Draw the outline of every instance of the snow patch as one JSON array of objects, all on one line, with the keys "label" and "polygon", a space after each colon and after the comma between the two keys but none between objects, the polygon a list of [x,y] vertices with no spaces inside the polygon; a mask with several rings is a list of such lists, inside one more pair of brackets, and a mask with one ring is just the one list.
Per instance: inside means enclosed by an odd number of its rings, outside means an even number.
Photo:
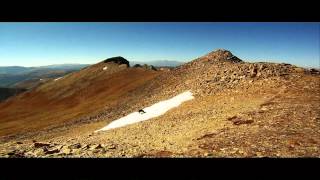
[{"label": "snow patch", "polygon": [[107,70],[108,67],[106,65],[103,69],[104,71]]},{"label": "snow patch", "polygon": [[177,107],[184,102],[189,100],[194,99],[194,97],[190,91],[186,91],[186,92],[180,94],[170,99],[163,101],[161,101],[157,103],[143,109],[146,113],[141,114],[138,112],[134,112],[128,115],[117,120],[113,121],[109,124],[101,129],[94,132],[109,130],[110,129],[122,127],[131,124],[147,120],[164,114],[169,110],[173,108]]},{"label": "snow patch", "polygon": [[59,77],[59,78],[54,79],[54,81],[57,81],[63,77]]}]

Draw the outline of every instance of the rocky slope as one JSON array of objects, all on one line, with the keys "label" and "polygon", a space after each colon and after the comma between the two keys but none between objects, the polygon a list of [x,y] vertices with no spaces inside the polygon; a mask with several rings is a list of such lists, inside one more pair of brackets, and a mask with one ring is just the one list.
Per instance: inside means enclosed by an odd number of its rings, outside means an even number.
[{"label": "rocky slope", "polygon": [[[264,63],[247,63],[226,50],[219,49],[169,71],[162,72],[156,76],[119,97],[120,101],[112,104],[112,108],[106,109],[96,117],[88,121],[79,121],[60,127],[37,131],[37,133],[23,136],[17,136],[3,142],[0,146],[1,155],[7,157],[265,157],[319,157],[320,118],[320,80],[319,71],[305,69],[288,64]],[[172,97],[186,90],[190,90],[194,93],[195,99],[185,103],[161,116],[150,120],[103,132],[93,133],[111,121],[144,107],[149,106],[159,101]]]}]

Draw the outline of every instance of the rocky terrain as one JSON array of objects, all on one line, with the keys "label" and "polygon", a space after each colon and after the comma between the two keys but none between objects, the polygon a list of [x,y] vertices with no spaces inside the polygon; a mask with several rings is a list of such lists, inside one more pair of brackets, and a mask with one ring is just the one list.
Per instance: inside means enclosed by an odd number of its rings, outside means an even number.
[{"label": "rocky terrain", "polygon": [[[71,117],[60,117],[65,120],[58,123],[46,124],[38,128],[20,133],[22,128],[18,130],[11,125],[6,127],[14,129],[2,134],[0,149],[0,156],[5,157],[320,157],[320,75],[317,69],[306,69],[288,64],[266,63],[247,63],[226,50],[219,49],[168,71],[156,71],[151,68],[137,66],[129,68],[126,62],[116,62],[117,66],[111,62],[102,62],[84,69],[78,73],[71,74],[72,78],[66,78],[57,85],[52,82],[45,83],[34,91],[45,93],[53,99],[64,96],[68,97],[71,88],[79,91],[83,88],[90,87],[78,82],[87,83],[91,82],[90,86],[112,82],[102,77],[108,77],[119,83],[124,81],[124,77],[142,79],[148,79],[118,95],[120,89],[126,89],[125,82],[115,91],[110,91],[111,86],[100,86],[101,90],[116,98],[108,100],[107,94],[103,93],[95,98],[93,94],[88,90],[79,95],[85,97],[90,95],[93,100],[105,100],[103,106],[98,106],[98,103],[88,104],[96,109],[95,113],[80,113],[89,111],[79,109],[77,118]],[[94,131],[106,125],[110,122],[134,111],[172,97],[186,90],[191,90],[196,98],[185,103],[161,116],[142,122],[111,130],[94,133]],[[6,107],[6,111],[0,109],[0,115],[8,112],[15,100],[6,104],[0,104],[0,107]],[[100,71],[105,67],[107,63],[114,67],[112,71]],[[3,124],[22,122],[23,121],[0,121]],[[37,121],[37,118],[29,118],[29,122]],[[19,118],[19,112],[15,115],[11,118]],[[49,113],[45,116],[58,117]],[[77,97],[70,95],[69,100]],[[2,127],[1,132],[7,130]]]}]

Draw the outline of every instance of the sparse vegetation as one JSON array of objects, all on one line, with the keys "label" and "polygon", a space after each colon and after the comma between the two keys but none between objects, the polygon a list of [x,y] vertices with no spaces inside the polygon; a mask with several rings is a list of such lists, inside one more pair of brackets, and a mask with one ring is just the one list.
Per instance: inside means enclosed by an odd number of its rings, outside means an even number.
[{"label": "sparse vegetation", "polygon": [[[78,72],[70,74],[58,81],[46,83],[29,92],[20,95],[0,104],[0,133],[2,137],[0,147],[0,156],[7,157],[320,157],[319,141],[320,131],[319,120],[320,104],[320,80],[319,71],[295,67],[289,64],[267,63],[249,63],[235,57],[231,52],[224,50],[218,50],[167,71],[155,71],[148,68],[129,68],[110,61],[98,63]],[[185,90],[189,90],[194,94],[195,98],[169,111],[165,114],[150,120],[103,132],[93,133],[110,122],[142,108],[177,95]],[[108,71],[102,71],[107,62]]]}]

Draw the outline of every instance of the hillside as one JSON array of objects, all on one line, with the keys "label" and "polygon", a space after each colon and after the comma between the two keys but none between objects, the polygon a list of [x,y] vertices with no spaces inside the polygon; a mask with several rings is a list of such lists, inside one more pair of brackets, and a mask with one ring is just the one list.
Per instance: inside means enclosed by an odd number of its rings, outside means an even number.
[{"label": "hillside", "polygon": [[21,134],[27,131],[32,131],[46,127],[51,126],[59,125],[64,122],[79,121],[87,117],[91,118],[99,112],[110,109],[117,102],[118,98],[124,95],[133,89],[143,84],[147,81],[155,77],[160,72],[138,68],[129,69],[126,64],[119,64],[112,62],[106,63],[102,62],[86,68],[78,72],[71,73],[61,78],[52,79],[30,91],[19,95],[15,99],[11,99],[4,103],[0,104],[0,136],[6,135]]},{"label": "hillside", "polygon": [[11,86],[15,88],[20,88],[27,89],[29,90],[34,88],[52,79],[53,78],[32,78],[34,79],[29,79],[18,82]]},{"label": "hillside", "polygon": [[[113,63],[107,65],[102,62],[71,74],[57,81],[49,82],[28,93],[22,94],[8,102],[0,104],[0,124],[3,140],[0,150],[2,156],[13,157],[176,157],[320,157],[319,141],[320,131],[320,78],[319,71],[305,69],[288,64],[266,63],[249,63],[233,55],[230,51],[219,49],[168,71],[156,71],[138,67],[129,67]],[[149,120],[105,131],[93,133],[111,122],[138,110],[175,96],[188,90],[193,93],[194,99],[186,102],[162,115]],[[38,108],[22,108],[21,104],[27,104],[30,102]],[[29,129],[37,132],[20,134],[21,131]],[[91,114],[95,114],[88,118],[82,118]],[[81,117],[78,121],[75,117]],[[28,124],[33,121],[33,125]]]}]

